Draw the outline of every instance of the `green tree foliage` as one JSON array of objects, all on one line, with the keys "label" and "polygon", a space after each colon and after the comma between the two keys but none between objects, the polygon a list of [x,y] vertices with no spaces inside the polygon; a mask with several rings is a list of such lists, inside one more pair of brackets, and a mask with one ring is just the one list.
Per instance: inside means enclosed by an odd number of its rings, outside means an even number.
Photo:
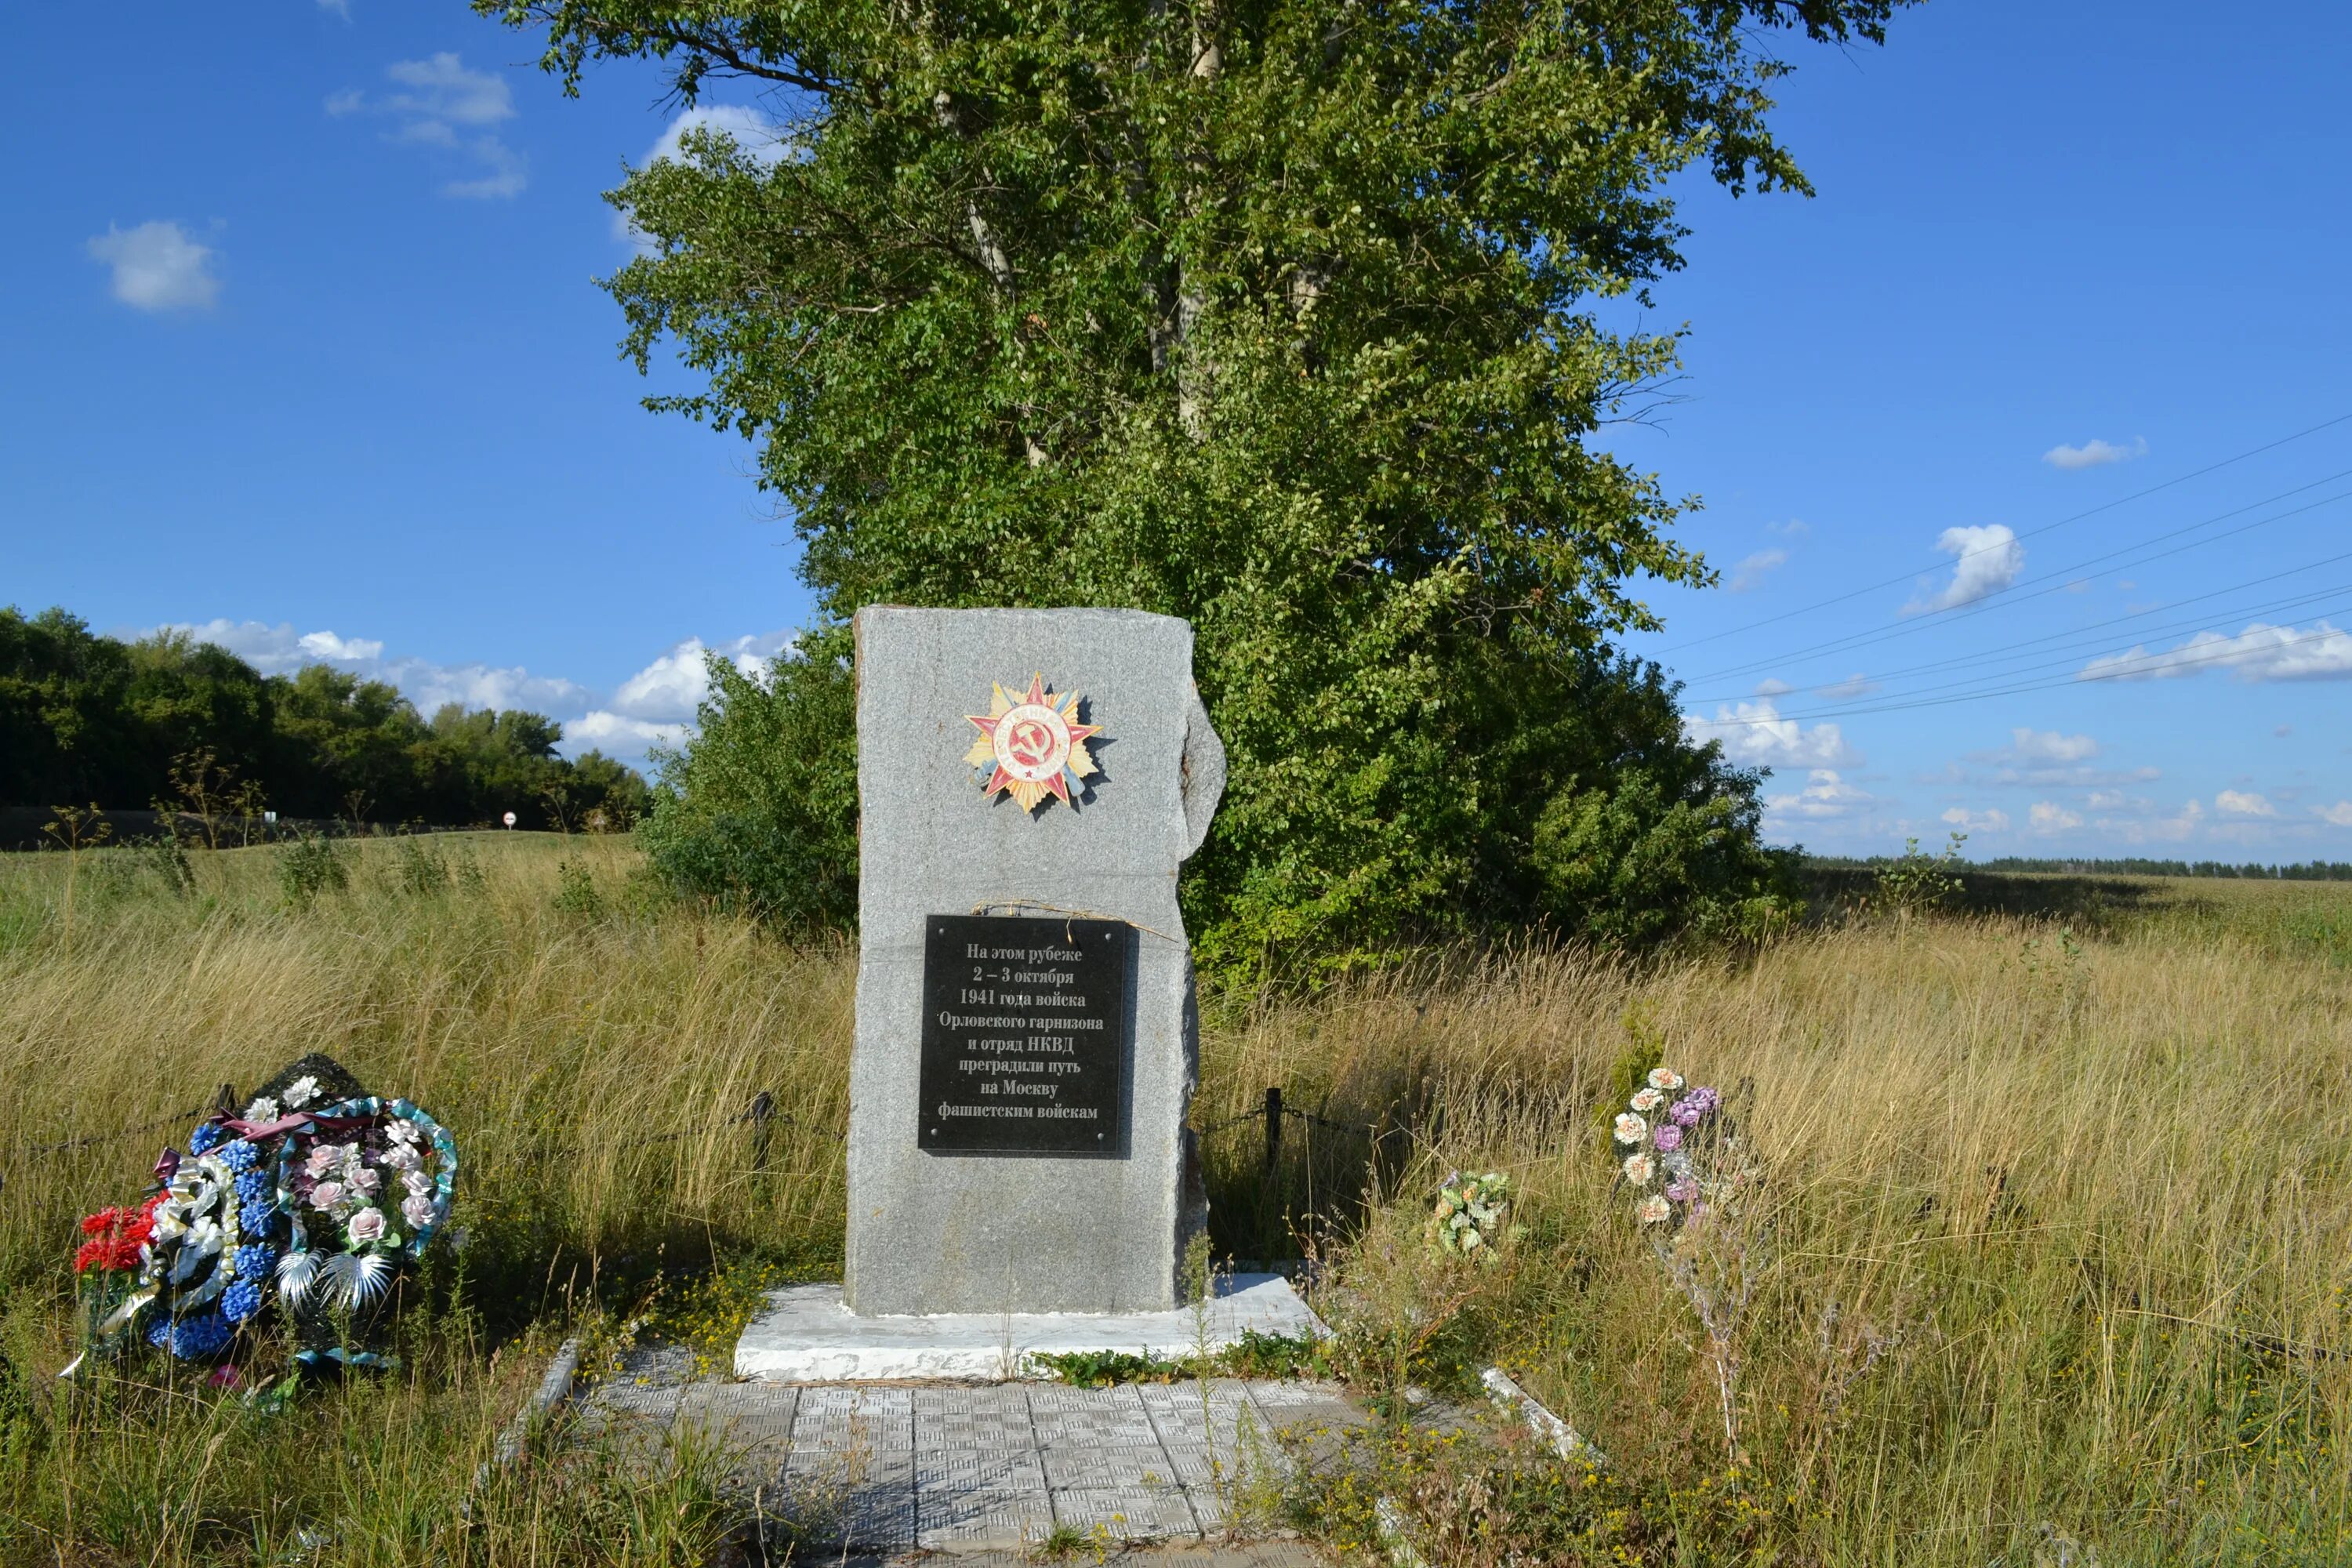
[{"label": "green tree foliage", "polygon": [[85,623],[54,607],[32,617],[0,607],[0,805],[46,806],[89,800],[114,809],[138,809],[174,794],[174,765],[207,752],[205,773],[225,795],[232,784],[255,784],[268,805],[289,817],[460,824],[489,820],[512,808],[526,826],[551,826],[551,792],[560,790],[574,825],[600,808],[614,826],[635,821],[649,805],[649,790],[636,773],[593,751],[572,762],[554,754],[562,728],[541,714],[444,708],[427,722],[394,688],[319,665],[268,679],[227,651],[173,632],[130,643],[91,633]]},{"label": "green tree foliage", "polygon": [[[1676,361],[1672,337],[1604,327],[1597,312],[1681,264],[1668,178],[1696,164],[1734,190],[1806,187],[1766,126],[1775,27],[1831,42],[1879,38],[1895,0],[1047,0],[911,6],[875,0],[476,0],[478,8],[548,33],[547,64],[572,85],[597,58],[657,58],[686,100],[716,77],[767,83],[788,121],[781,148],[699,135],[613,193],[654,247],[611,279],[640,366],[667,341],[709,382],[702,395],[650,399],[759,441],[764,483],[789,500],[828,630],[863,605],[1116,605],[1184,615],[1199,631],[1202,690],[1234,763],[1225,806],[1185,886],[1189,911],[1212,963],[1296,942],[1326,952],[1371,952],[1411,933],[1549,912],[1611,941],[1771,896],[1753,845],[1755,779],[1683,742],[1670,703],[1633,703],[1656,724],[1636,740],[1584,715],[1605,685],[1656,679],[1607,654],[1612,637],[1655,624],[1632,581],[1707,582],[1708,569],[1668,533],[1678,510],[1656,482],[1591,444],[1604,422],[1631,416]],[[1611,915],[1580,900],[1624,897],[1629,874],[1575,868],[1640,845],[1675,863],[1677,892]]]},{"label": "green tree foliage", "polygon": [[659,872],[676,886],[762,915],[788,928],[808,930],[846,926],[856,913],[855,686],[845,660],[818,652],[791,654],[772,662],[763,679],[753,679],[720,656],[708,658],[709,692],[698,709],[696,739],[664,760],[661,791],[639,839]]}]

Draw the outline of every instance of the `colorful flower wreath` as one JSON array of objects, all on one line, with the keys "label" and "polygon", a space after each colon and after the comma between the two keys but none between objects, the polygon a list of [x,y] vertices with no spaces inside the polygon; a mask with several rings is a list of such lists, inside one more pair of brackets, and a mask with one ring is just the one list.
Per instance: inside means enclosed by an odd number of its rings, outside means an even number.
[{"label": "colorful flower wreath", "polygon": [[454,1138],[423,1111],[404,1099],[383,1101],[372,1096],[345,1101],[321,1113],[313,1124],[291,1132],[278,1148],[277,1200],[289,1217],[289,1247],[277,1271],[279,1291],[297,1313],[348,1312],[372,1305],[383,1296],[403,1267],[418,1259],[448,1215],[458,1163]]},{"label": "colorful flower wreath", "polygon": [[275,1292],[311,1342],[296,1359],[378,1365],[384,1358],[321,1342],[352,1328],[354,1310],[380,1306],[401,1270],[419,1258],[448,1216],[458,1161],[452,1136],[411,1102],[367,1096],[349,1074],[327,1058],[308,1056],[284,1072],[238,1116],[217,1114],[192,1131],[185,1156],[167,1148],[153,1169],[157,1186],[138,1208],[106,1208],[85,1218],[74,1268],[82,1281],[90,1350],[111,1352],[136,1337],[184,1360],[216,1360],[260,1319]]}]

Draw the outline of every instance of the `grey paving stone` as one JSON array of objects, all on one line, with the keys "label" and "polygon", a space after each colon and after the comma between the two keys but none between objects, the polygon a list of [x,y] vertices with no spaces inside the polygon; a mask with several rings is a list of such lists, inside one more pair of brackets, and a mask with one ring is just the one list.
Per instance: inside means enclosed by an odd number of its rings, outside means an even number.
[{"label": "grey paving stone", "polygon": [[1047,1482],[1039,1455],[1033,1447],[1024,1447],[970,1450],[918,1449],[914,1456],[914,1475],[918,1491],[997,1489],[1044,1491]]},{"label": "grey paving stone", "polygon": [[684,1392],[679,1386],[611,1381],[598,1385],[582,1408],[583,1417],[593,1424],[612,1419],[635,1419],[666,1425],[677,1415]]},{"label": "grey paving stone", "polygon": [[1124,1386],[1100,1390],[1043,1387],[1032,1390],[1032,1415],[1039,1446],[1045,1448],[1155,1444],[1160,1438],[1134,1385]]},{"label": "grey paving stone", "polygon": [[1178,1483],[1173,1465],[1162,1446],[1155,1445],[1078,1445],[1044,1449],[1043,1458],[1047,1481],[1054,1488],[1110,1488],[1170,1489]]},{"label": "grey paving stone", "polygon": [[1040,1541],[1050,1533],[1054,1523],[1050,1500],[1045,1489],[996,1487],[919,1491],[917,1506],[918,1543],[934,1550],[982,1545],[1014,1545]]},{"label": "grey paving stone", "polygon": [[1055,1521],[1085,1531],[1103,1526],[1113,1540],[1133,1540],[1197,1537],[1201,1532],[1191,1504],[1181,1489],[1150,1489],[1106,1488],[1055,1489],[1051,1495]]},{"label": "grey paving stone", "polygon": [[808,1387],[801,1390],[792,1438],[795,1448],[910,1450],[913,1445],[912,1391],[904,1388],[841,1385]]},{"label": "grey paving stone", "polygon": [[1245,1384],[1221,1380],[1211,1383],[1205,1415],[1199,1384],[1142,1385],[1139,1394],[1161,1441],[1174,1443],[1213,1443],[1231,1448],[1244,1431],[1269,1432],[1273,1424],[1252,1400]]},{"label": "grey paving stone", "polygon": [[917,1387],[911,1391],[912,1407],[919,1425],[943,1417],[992,1415],[1027,1421],[1030,1409],[1030,1390],[1020,1383],[974,1386]]},{"label": "grey paving stone", "polygon": [[919,1409],[914,1425],[915,1447],[919,1450],[938,1449],[946,1450],[1014,1447],[1025,1449],[1033,1447],[1035,1439],[1030,1415],[1025,1408],[1018,1411],[946,1411],[926,1416]]}]

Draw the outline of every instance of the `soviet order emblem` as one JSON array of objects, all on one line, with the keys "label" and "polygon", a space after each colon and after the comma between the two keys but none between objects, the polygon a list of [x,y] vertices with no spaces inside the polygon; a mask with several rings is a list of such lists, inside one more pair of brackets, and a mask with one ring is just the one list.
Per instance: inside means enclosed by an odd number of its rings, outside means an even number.
[{"label": "soviet order emblem", "polygon": [[1080,698],[1076,692],[1047,693],[1041,674],[1034,676],[1025,695],[1015,697],[993,682],[991,713],[966,717],[981,733],[964,761],[986,773],[982,784],[985,798],[1007,792],[1023,811],[1034,811],[1049,795],[1075,806],[1073,790],[1098,771],[1084,742],[1100,731],[1101,726],[1077,722]]}]

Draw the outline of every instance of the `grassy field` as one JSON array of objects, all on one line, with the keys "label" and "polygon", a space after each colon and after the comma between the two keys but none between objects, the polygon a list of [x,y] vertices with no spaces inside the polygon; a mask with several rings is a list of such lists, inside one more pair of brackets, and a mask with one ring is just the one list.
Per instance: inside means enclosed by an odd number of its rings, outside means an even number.
[{"label": "grassy field", "polygon": [[[1262,1126],[1245,1121],[1208,1138],[1214,1239],[1229,1256],[1296,1251],[1301,1224],[1322,1260],[1336,1369],[1397,1421],[1367,1447],[1365,1477],[1294,1498],[1298,1519],[1342,1546],[1365,1541],[1371,1495],[1392,1493],[1433,1563],[2032,1563],[2079,1542],[2103,1562],[2340,1563],[2352,1555],[2352,891],[2322,885],[1972,878],[1963,917],[1841,920],[1752,955],[1630,970],[1561,953],[1456,955],[1300,996],[1205,998],[1201,1126],[1251,1110],[1270,1084],[1324,1121],[1291,1124],[1269,1184]],[[43,1563],[698,1562],[722,1526],[705,1456],[646,1486],[591,1450],[471,1488],[475,1469],[560,1331],[658,1310],[726,1328],[729,1292],[685,1284],[715,1261],[727,1279],[821,1277],[838,1265],[852,952],[785,947],[752,927],[653,895],[623,840],[498,835],[362,843],[303,882],[281,848],[194,856],[187,870],[129,849],[0,859],[0,1558]],[[70,1251],[79,1214],[128,1196],[184,1113],[310,1049],[334,1054],[381,1091],[410,1094],[456,1131],[467,1156],[457,1221],[465,1236],[407,1322],[405,1370],[272,1414],[146,1365],[66,1395],[47,1376],[69,1356]],[[1627,1068],[1657,1057],[1731,1091],[1764,1175],[1748,1264],[1754,1292],[1731,1340],[1741,1456],[1728,1453],[1708,1342],[1626,1219],[1603,1130]],[[1460,1394],[1496,1360],[1594,1437],[1612,1462],[1591,1476],[1412,1430],[1406,1385]],[[1507,1174],[1516,1228],[1496,1268],[1467,1270],[1421,1245],[1429,1194],[1451,1167]],[[762,1146],[741,1112],[763,1089],[781,1110]]]}]

